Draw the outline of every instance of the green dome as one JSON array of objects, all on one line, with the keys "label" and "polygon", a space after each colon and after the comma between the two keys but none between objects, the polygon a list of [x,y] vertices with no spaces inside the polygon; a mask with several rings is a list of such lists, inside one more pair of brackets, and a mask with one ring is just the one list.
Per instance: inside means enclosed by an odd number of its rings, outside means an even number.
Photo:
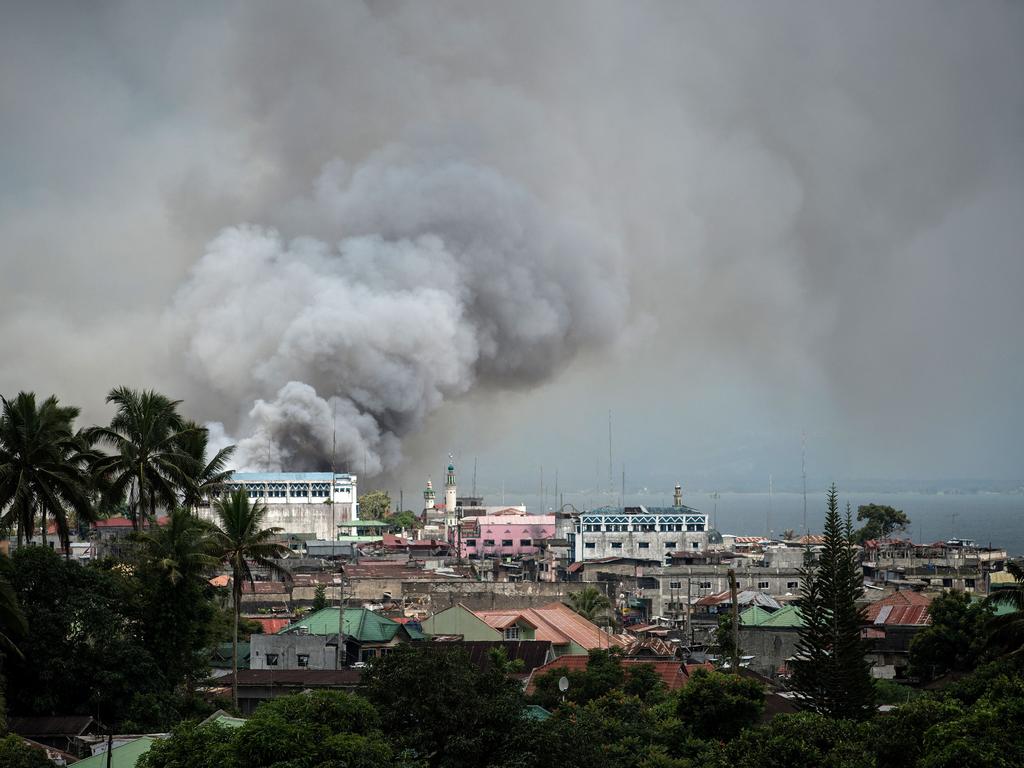
[{"label": "green dome", "polygon": [[455,469],[453,464],[449,464],[448,467],[448,471],[450,472],[454,472],[454,468]]}]

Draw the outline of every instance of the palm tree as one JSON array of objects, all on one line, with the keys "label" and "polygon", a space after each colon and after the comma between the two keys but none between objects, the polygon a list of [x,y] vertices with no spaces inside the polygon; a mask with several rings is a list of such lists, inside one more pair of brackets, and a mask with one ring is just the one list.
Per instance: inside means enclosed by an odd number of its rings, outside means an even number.
[{"label": "palm tree", "polygon": [[291,574],[274,559],[289,551],[283,544],[272,541],[273,537],[283,529],[261,527],[267,509],[259,502],[251,504],[246,490],[240,489],[216,501],[215,510],[218,522],[213,529],[212,534],[219,561],[231,569],[233,581],[232,588],[234,619],[232,650],[233,693],[236,709],[238,704],[237,679],[237,662],[238,628],[241,610],[242,585],[246,581],[254,585],[254,580],[250,567],[251,562],[287,579]]},{"label": "palm tree", "polygon": [[230,479],[232,472],[227,466],[236,446],[229,446],[220,450],[207,461],[209,434],[207,429],[193,422],[186,422],[185,429],[179,434],[179,446],[183,452],[189,456],[193,463],[189,486],[185,489],[183,502],[184,506],[194,512],[204,498],[212,495]]},{"label": "palm tree", "polygon": [[127,498],[129,516],[136,531],[147,517],[154,519],[158,503],[170,508],[177,506],[179,493],[184,495],[196,473],[194,459],[182,449],[181,444],[190,428],[176,410],[180,403],[154,391],[138,391],[119,386],[109,393],[105,401],[118,407],[109,427],[94,427],[89,431],[92,439],[113,449],[113,453],[103,455],[93,462],[93,471],[101,485],[105,507],[109,508]]},{"label": "palm tree", "polygon": [[984,601],[993,606],[1006,605],[1012,607],[1015,611],[999,616],[994,616],[989,621],[990,634],[987,643],[990,648],[1004,650],[1003,657],[1024,653],[1024,567],[1015,562],[1007,562],[1006,570],[1015,580],[1012,584],[994,589]]},{"label": "palm tree", "polygon": [[214,553],[214,543],[211,537],[212,527],[210,523],[199,519],[183,508],[176,508],[170,512],[168,523],[163,527],[135,533],[133,537],[139,546],[140,554],[166,576],[172,586],[188,580],[205,581],[207,573],[218,565],[220,561]]},{"label": "palm tree", "polygon": [[607,596],[594,587],[587,587],[579,591],[568,594],[570,607],[577,613],[593,623],[607,615],[612,606]]},{"label": "palm tree", "polygon": [[21,392],[12,400],[2,399],[3,407],[0,417],[0,510],[4,510],[3,522],[7,527],[17,527],[19,543],[23,535],[30,542],[34,534],[36,512],[41,512],[42,542],[46,542],[47,515],[53,516],[59,538],[68,557],[70,545],[68,512],[72,511],[82,520],[92,520],[91,488],[86,466],[92,454],[85,433],[72,431],[72,423],[79,413],[77,407],[61,406],[54,395],[37,405],[34,393]]}]

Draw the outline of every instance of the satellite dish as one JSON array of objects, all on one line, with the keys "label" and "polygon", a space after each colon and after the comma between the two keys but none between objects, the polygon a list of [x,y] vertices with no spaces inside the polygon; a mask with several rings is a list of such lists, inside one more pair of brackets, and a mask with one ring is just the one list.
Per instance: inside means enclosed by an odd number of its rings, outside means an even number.
[{"label": "satellite dish", "polygon": [[561,692],[564,693],[568,690],[569,686],[569,681],[567,677],[563,676],[558,680],[558,687]]}]

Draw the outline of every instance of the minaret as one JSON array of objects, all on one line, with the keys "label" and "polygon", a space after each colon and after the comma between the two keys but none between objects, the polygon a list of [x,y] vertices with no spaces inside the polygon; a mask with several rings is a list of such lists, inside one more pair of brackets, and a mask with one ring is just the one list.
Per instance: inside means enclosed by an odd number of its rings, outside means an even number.
[{"label": "minaret", "polygon": [[424,501],[424,509],[427,511],[433,511],[435,507],[436,501],[435,492],[432,486],[432,482],[430,478],[428,478],[426,487],[423,493]]},{"label": "minaret", "polygon": [[449,463],[447,470],[447,474],[445,490],[445,508],[448,516],[455,516],[457,498],[457,492],[455,476],[455,469],[453,463]]},{"label": "minaret", "polygon": [[674,490],[673,506],[677,508],[682,507],[682,491],[681,484],[676,483]]}]

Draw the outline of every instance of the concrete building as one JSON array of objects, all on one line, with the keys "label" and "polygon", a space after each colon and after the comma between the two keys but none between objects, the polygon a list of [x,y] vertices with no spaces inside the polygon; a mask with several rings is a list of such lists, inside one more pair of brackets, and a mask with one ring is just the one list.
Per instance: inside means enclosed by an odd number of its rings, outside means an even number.
[{"label": "concrete building", "polygon": [[463,518],[459,531],[458,544],[461,558],[505,557],[537,554],[538,550],[538,542],[551,538],[555,531],[555,515],[528,515],[512,514],[504,515]]},{"label": "concrete building", "polygon": [[[304,473],[286,472],[240,473],[236,472],[220,492],[225,493],[245,489],[251,499],[261,501],[267,508],[264,526],[282,528],[284,533],[312,533],[316,539],[331,540],[338,536],[338,524],[358,519],[357,475],[326,472],[310,472]],[[199,516],[211,520],[216,516],[208,503],[199,507]]]},{"label": "concrete building", "polygon": [[681,504],[673,507],[653,507],[639,506],[619,508],[604,507],[568,516],[560,516],[557,537],[568,539],[571,562],[612,557],[665,560],[666,555],[678,551],[701,551],[708,547],[708,516]]}]

